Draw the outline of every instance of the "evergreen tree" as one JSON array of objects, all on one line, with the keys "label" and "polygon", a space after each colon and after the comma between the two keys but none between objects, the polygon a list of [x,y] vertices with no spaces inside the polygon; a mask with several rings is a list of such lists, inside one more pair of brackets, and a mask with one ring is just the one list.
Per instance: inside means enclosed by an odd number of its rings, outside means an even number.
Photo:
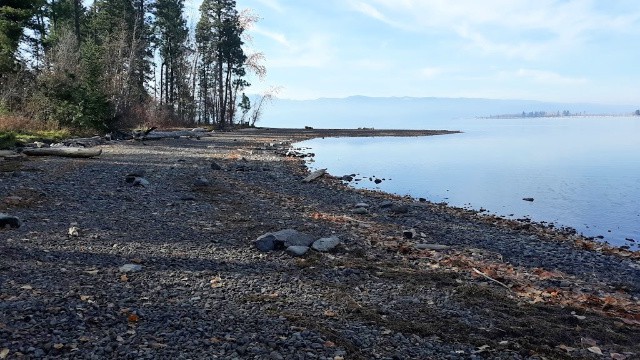
[{"label": "evergreen tree", "polygon": [[0,4],[0,77],[5,73],[15,69],[16,61],[16,53],[25,28],[35,13],[42,0],[3,0]]},{"label": "evergreen tree", "polygon": [[[243,42],[241,37],[244,30],[241,25],[236,6],[235,0],[204,0],[200,8],[201,19],[196,30],[196,39],[199,51],[202,55],[200,70],[200,85],[205,104],[205,115],[208,111],[208,102],[211,98],[213,104],[213,121],[223,128],[232,123],[235,112],[235,100],[238,89],[248,85],[243,79],[246,74],[244,67],[246,57],[242,48]],[[214,92],[210,98],[209,92]],[[206,114],[204,119],[208,119]]]},{"label": "evergreen tree", "polygon": [[184,7],[183,0],[157,0],[155,7],[155,25],[157,46],[161,60],[160,102],[168,105],[183,118],[185,103],[189,102],[189,94],[186,73],[187,66],[186,61],[186,51],[185,44],[187,40],[188,32],[185,21],[182,14]]}]

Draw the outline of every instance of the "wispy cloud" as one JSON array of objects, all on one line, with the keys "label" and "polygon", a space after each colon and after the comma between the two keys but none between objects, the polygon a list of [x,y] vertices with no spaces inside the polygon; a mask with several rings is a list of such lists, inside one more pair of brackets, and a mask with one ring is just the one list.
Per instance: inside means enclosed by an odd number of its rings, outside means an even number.
[{"label": "wispy cloud", "polygon": [[321,68],[331,64],[333,57],[334,50],[331,44],[331,38],[328,34],[316,33],[304,38],[298,39],[295,43],[291,43],[287,50],[282,52],[268,62],[268,66],[280,68],[293,67]]},{"label": "wispy cloud", "polygon": [[393,21],[386,16],[377,8],[373,5],[365,1],[355,0],[350,0],[349,3],[352,9],[374,19],[381,21],[393,27],[400,28],[407,28],[398,22]]},{"label": "wispy cloud", "polygon": [[543,70],[527,69],[518,69],[513,75],[520,78],[525,78],[537,83],[552,85],[578,85],[587,83],[588,79],[581,77],[570,77],[564,76],[555,72]]},{"label": "wispy cloud", "polygon": [[351,0],[351,9],[395,27],[411,28],[415,31],[440,31],[456,34],[470,46],[491,53],[497,53],[511,57],[530,58],[546,56],[551,51],[560,51],[580,45],[588,41],[591,35],[604,31],[625,32],[639,32],[640,10],[623,13],[608,13],[596,8],[598,2],[586,0],[538,0],[534,2],[529,0],[459,0],[453,1],[439,0]]},{"label": "wispy cloud", "polygon": [[358,60],[352,61],[350,63],[353,68],[360,70],[377,71],[381,71],[387,69],[389,69],[391,65],[386,61],[370,59],[362,59]]},{"label": "wispy cloud", "polygon": [[285,10],[284,6],[281,4],[279,0],[255,0],[258,2],[282,14]]},{"label": "wispy cloud", "polygon": [[265,29],[258,25],[254,25],[251,31],[256,34],[262,35],[290,49],[292,46],[291,44],[285,35],[281,33],[272,31]]},{"label": "wispy cloud", "polygon": [[430,79],[437,77],[449,71],[448,69],[440,67],[426,67],[421,69],[420,69],[419,73],[423,78]]}]

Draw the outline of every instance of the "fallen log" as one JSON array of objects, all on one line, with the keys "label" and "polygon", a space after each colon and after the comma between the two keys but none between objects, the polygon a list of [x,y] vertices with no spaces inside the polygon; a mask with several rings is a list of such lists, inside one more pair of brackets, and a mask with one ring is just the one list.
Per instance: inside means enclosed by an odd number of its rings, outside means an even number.
[{"label": "fallen log", "polygon": [[27,148],[23,149],[22,153],[29,156],[55,156],[75,158],[90,158],[98,156],[102,154],[102,149],[89,148],[69,147],[51,147],[49,148]]},{"label": "fallen log", "polygon": [[188,138],[195,138],[208,137],[213,136],[213,132],[208,132],[188,130],[180,130],[176,131],[150,131],[146,133],[137,134],[139,135],[134,134],[134,139],[139,140],[155,140],[175,138],[185,137]]},{"label": "fallen log", "polygon": [[92,147],[106,143],[106,138],[99,136],[95,136],[90,138],[75,138],[62,141],[64,145],[68,147],[83,147],[87,148]]},{"label": "fallen log", "polygon": [[321,177],[327,173],[327,170],[325,169],[321,169],[313,172],[301,181],[305,182],[303,183],[308,183],[313,181]]}]

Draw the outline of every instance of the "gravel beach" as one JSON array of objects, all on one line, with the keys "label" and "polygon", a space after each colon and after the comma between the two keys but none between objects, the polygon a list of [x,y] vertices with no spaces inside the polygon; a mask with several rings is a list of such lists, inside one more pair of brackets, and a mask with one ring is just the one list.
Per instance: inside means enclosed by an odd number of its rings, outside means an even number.
[{"label": "gravel beach", "polygon": [[[103,154],[93,159],[13,156],[0,161],[0,213],[19,219],[21,227],[6,226],[0,232],[0,358],[161,359],[640,359],[640,254],[598,244],[573,233],[373,191],[350,189],[337,173],[302,182],[309,174],[298,154],[289,151],[292,143],[318,136],[446,136],[446,132],[412,131],[256,129],[189,138],[185,137],[148,141],[115,141],[100,145]],[[255,241],[261,237],[274,240],[266,249]],[[283,229],[299,238],[280,241]]]}]

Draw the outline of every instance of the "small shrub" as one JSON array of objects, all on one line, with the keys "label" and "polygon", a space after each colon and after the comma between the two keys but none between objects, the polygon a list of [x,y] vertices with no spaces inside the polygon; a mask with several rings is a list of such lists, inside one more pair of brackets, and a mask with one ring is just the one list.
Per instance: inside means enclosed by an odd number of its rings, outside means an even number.
[{"label": "small shrub", "polygon": [[9,149],[15,146],[17,141],[16,137],[16,133],[12,132],[0,132],[0,149]]}]

